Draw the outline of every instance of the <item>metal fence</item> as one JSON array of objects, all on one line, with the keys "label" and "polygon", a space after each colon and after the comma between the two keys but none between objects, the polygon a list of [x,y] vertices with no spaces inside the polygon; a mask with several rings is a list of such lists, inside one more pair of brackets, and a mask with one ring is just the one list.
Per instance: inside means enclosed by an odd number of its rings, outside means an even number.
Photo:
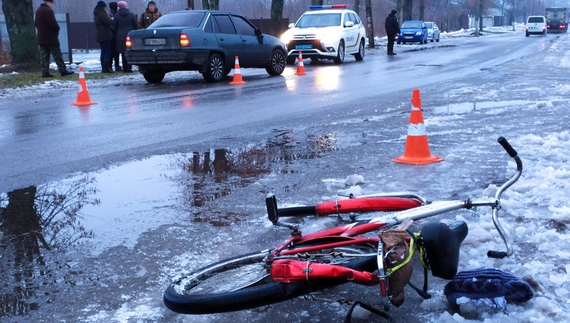
[{"label": "metal fence", "polygon": [[[72,48],[74,48],[72,45],[69,32],[73,27],[70,21],[69,13],[62,13],[60,14],[55,14],[56,21],[57,21],[60,27],[60,31],[59,36],[60,46],[64,60],[67,56],[69,62],[72,62]],[[5,15],[0,15],[0,44],[2,51],[10,51],[9,42],[9,35],[7,29]]]}]

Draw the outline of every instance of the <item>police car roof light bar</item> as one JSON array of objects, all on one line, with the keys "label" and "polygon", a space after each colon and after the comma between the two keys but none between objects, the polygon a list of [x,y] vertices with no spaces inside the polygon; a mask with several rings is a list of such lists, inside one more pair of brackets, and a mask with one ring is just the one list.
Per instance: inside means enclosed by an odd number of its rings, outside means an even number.
[{"label": "police car roof light bar", "polygon": [[312,5],[308,8],[311,10],[328,9],[346,9],[348,5],[344,4],[336,4],[334,5]]}]

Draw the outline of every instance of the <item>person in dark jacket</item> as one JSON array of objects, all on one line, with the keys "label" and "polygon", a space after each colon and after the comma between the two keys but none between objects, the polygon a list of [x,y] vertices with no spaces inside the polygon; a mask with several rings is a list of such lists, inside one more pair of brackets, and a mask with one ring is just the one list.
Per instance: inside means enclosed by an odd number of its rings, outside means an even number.
[{"label": "person in dark jacket", "polygon": [[111,52],[112,32],[112,26],[113,22],[110,17],[108,12],[106,3],[103,1],[98,1],[96,6],[93,11],[94,19],[96,30],[96,42],[99,42],[101,51],[100,59],[103,73],[114,73],[109,67],[110,56]]},{"label": "person in dark jacket", "polygon": [[385,27],[387,35],[388,40],[387,49],[387,54],[390,55],[396,55],[393,51],[395,38],[399,33],[400,35],[400,30],[399,23],[396,16],[397,11],[393,9],[386,19],[385,23]]},{"label": "person in dark jacket", "polygon": [[[112,69],[113,67],[113,63],[114,61],[116,71],[120,71],[121,69],[120,65],[119,64],[119,54],[116,49],[116,30],[113,29],[112,32],[111,52],[110,57],[109,68]],[[109,15],[113,21],[118,8],[117,2],[109,2],[108,7],[109,5]]]},{"label": "person in dark jacket", "polygon": [[35,26],[37,29],[37,39],[40,50],[42,71],[42,77],[54,77],[49,73],[50,55],[52,55],[62,77],[63,76],[74,74],[74,71],[68,71],[63,60],[58,37],[60,28],[52,8],[53,4],[53,0],[44,0],[35,13]]},{"label": "person in dark jacket", "polygon": [[118,10],[114,20],[114,29],[117,35],[116,44],[117,52],[120,53],[123,67],[122,68],[124,72],[132,72],[132,65],[128,63],[125,55],[126,49],[126,38],[128,33],[132,30],[137,29],[137,20],[135,16],[128,8],[127,2],[123,1],[119,1],[118,4],[119,9]]},{"label": "person in dark jacket", "polygon": [[145,29],[151,24],[162,16],[162,15],[158,10],[154,1],[149,1],[149,2],[145,11],[141,14],[138,25],[138,29]]}]

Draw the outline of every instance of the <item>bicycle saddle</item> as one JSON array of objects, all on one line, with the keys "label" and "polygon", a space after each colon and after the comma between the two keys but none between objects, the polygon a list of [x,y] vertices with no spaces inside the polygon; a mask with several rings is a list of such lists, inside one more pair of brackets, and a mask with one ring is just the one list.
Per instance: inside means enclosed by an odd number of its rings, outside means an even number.
[{"label": "bicycle saddle", "polygon": [[460,245],[468,234],[468,229],[467,224],[463,221],[457,221],[449,226],[441,222],[428,224],[422,228],[421,235],[426,252],[429,265],[434,276],[449,280],[454,278],[457,272],[458,266]]}]

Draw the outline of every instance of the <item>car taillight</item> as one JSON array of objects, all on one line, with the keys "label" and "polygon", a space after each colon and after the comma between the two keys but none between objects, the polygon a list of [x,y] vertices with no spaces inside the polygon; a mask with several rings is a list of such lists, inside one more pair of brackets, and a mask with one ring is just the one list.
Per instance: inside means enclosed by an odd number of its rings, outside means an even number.
[{"label": "car taillight", "polygon": [[190,40],[187,34],[180,34],[180,46],[183,47],[189,47],[190,45]]},{"label": "car taillight", "polygon": [[128,37],[127,35],[126,39],[126,43],[125,41],[126,47],[126,48],[130,49],[132,45],[132,43],[129,35]]}]

